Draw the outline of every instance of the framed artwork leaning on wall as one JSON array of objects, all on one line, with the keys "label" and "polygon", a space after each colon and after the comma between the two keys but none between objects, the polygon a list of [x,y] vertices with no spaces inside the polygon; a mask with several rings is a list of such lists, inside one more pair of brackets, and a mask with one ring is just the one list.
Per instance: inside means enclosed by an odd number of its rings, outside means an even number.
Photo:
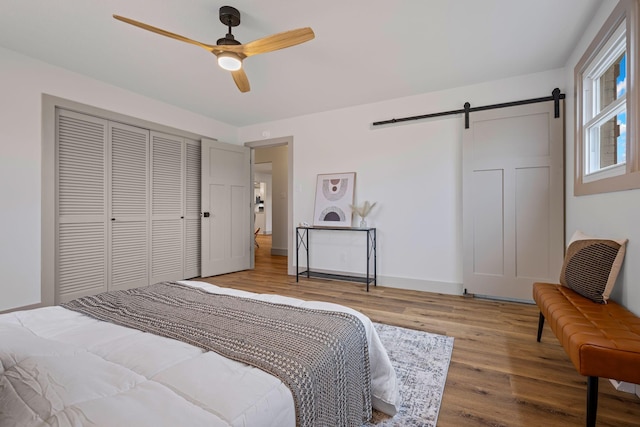
[{"label": "framed artwork leaning on wall", "polygon": [[353,202],[355,185],[355,172],[347,173],[319,174],[317,178],[313,226],[338,227],[351,227],[352,217],[352,210],[350,206]]}]

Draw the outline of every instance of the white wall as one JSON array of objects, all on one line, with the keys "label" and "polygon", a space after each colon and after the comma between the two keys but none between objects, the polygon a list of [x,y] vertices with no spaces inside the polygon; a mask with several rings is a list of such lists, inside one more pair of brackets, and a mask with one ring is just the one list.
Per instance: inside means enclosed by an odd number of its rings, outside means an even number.
[{"label": "white wall", "polygon": [[[0,265],[4,280],[0,284],[0,310],[38,303],[40,299],[41,125],[41,95],[45,93],[232,143],[262,140],[263,130],[275,138],[293,136],[295,141],[293,174],[294,224],[304,221],[312,222],[316,176],[321,173],[356,171],[356,204],[367,200],[379,202],[366,221],[378,229],[378,269],[380,284],[448,293],[460,293],[462,289],[461,182],[461,117],[426,120],[372,129],[371,123],[378,120],[458,109],[467,101],[476,106],[549,95],[555,86],[567,92],[568,72],[562,69],[405,98],[256,125],[239,129],[31,59],[0,47],[0,187],[1,219]],[[579,225],[588,232],[616,234],[617,222],[628,225],[618,233],[630,237],[631,212],[637,212],[637,201],[624,200],[624,194],[597,196],[598,201],[590,202],[590,198],[571,199],[568,232]],[[311,262],[320,269],[363,272],[363,252],[357,239],[333,237],[325,238],[326,247],[315,252]],[[605,230],[604,225],[577,212],[585,202],[588,210],[608,202],[610,197],[625,208]],[[622,285],[615,291],[633,301],[639,301],[638,294]],[[629,274],[629,257],[635,256],[632,242],[623,277]],[[288,253],[295,254],[293,246]]]},{"label": "white wall", "polygon": [[[565,91],[565,74],[563,68],[541,73],[438,92],[245,127],[239,130],[239,141],[259,141],[265,131],[273,137],[292,135],[295,140],[293,166],[293,225],[303,221],[312,222],[317,174],[347,172],[356,172],[355,202],[360,205],[364,200],[379,202],[367,218],[368,225],[378,228],[378,265],[379,283],[384,285],[456,294],[462,292],[462,238],[461,153],[462,117],[425,120],[372,129],[371,122],[393,118],[461,109],[466,101],[476,106],[551,95],[555,86]],[[313,268],[324,270],[364,272],[364,251],[358,238],[336,233],[330,235],[323,232],[323,236],[317,235],[310,262]],[[353,224],[357,226],[358,218],[354,217]],[[295,255],[295,246],[289,252]]]},{"label": "white wall", "polygon": [[0,266],[2,278],[0,285],[0,311],[39,303],[41,288],[41,164],[42,93],[67,99],[228,142],[237,144],[237,128],[141,96],[32,59],[0,47]]},{"label": "white wall", "polygon": [[[629,238],[626,256],[621,273],[612,294],[612,299],[625,306],[636,314],[640,316],[640,228],[637,223],[640,216],[640,190],[632,190],[577,197],[573,196],[573,178],[575,161],[573,145],[575,132],[574,133],[575,116],[573,89],[567,98],[566,165],[566,238],[569,239],[575,230],[579,229],[588,234],[608,238]],[[605,0],[582,38],[571,55],[566,66],[566,75],[567,87],[574,88],[574,68],[589,45],[617,3],[617,0]]]}]

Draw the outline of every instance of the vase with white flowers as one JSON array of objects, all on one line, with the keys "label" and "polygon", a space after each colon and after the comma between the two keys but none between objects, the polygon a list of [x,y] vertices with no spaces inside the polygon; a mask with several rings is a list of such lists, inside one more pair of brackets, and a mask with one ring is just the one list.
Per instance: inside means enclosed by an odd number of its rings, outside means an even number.
[{"label": "vase with white flowers", "polygon": [[370,203],[369,201],[365,201],[363,205],[361,206],[350,205],[351,209],[359,215],[361,219],[360,224],[360,228],[367,228],[367,223],[365,219],[370,212],[376,204],[378,202]]}]

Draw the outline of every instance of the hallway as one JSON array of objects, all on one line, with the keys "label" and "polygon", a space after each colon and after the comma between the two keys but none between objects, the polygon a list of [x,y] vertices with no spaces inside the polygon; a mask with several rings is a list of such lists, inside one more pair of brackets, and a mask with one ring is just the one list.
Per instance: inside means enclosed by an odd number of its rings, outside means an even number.
[{"label": "hallway", "polygon": [[272,234],[257,234],[256,239],[259,246],[255,248],[255,273],[268,272],[272,273],[277,272],[286,275],[287,273],[287,256],[277,256],[271,255],[272,243]]}]

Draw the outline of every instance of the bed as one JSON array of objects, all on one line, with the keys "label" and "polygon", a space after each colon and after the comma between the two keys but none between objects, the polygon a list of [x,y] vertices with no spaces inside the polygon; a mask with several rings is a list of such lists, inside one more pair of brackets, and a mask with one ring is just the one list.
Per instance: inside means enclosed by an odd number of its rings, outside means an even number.
[{"label": "bed", "polygon": [[[182,426],[264,426],[283,427],[296,425],[296,407],[292,393],[282,380],[262,370],[187,343],[107,322],[58,306],[0,315],[0,426]],[[337,304],[307,301],[271,294],[258,294],[221,287],[198,281],[182,281],[178,284],[219,295],[247,298],[256,301],[350,314],[361,320],[366,336],[370,368],[371,402],[373,408],[390,415],[394,415],[399,404],[395,372],[370,320],[359,312]]]}]

